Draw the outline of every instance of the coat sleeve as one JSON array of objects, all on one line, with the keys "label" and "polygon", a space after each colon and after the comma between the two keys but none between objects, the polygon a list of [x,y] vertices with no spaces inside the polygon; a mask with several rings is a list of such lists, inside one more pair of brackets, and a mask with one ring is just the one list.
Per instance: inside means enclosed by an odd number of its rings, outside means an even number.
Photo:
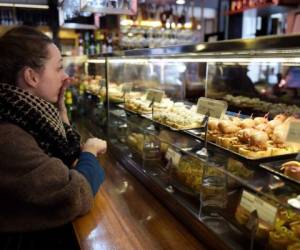
[{"label": "coat sleeve", "polygon": [[62,225],[71,221],[77,217],[86,213],[91,209],[93,201],[93,195],[92,190],[86,178],[78,171],[74,169],[69,169],[62,161],[57,158],[51,157],[44,153],[32,136],[17,126],[10,124],[2,125],[1,123],[0,128],[0,197],[1,201],[0,212],[0,231],[29,231],[49,228]]}]

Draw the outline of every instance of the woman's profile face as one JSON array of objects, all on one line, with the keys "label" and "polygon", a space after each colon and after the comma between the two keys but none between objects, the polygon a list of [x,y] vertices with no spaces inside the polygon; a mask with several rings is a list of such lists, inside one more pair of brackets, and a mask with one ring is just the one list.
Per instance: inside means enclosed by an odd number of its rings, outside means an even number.
[{"label": "woman's profile face", "polygon": [[58,48],[54,44],[50,44],[48,47],[48,58],[45,63],[44,69],[40,71],[39,76],[39,83],[36,90],[36,94],[40,97],[52,103],[57,103],[60,91],[63,86],[65,81],[69,77],[64,71],[62,64],[62,59],[61,54]]}]

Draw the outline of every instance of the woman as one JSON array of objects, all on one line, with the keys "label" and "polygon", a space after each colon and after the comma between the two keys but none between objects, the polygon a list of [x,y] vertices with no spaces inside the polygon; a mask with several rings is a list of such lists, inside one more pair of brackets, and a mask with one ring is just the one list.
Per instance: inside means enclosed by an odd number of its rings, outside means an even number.
[{"label": "woman", "polygon": [[104,178],[104,173],[98,162],[96,157],[106,152],[106,142],[96,138],[88,139],[80,151],[80,137],[71,127],[68,119],[63,97],[69,80],[62,67],[62,60],[60,52],[53,42],[47,36],[32,28],[23,26],[11,29],[0,38],[0,167],[0,249],[73,249],[74,246],[70,240],[71,221],[89,211],[92,206],[93,198]]}]

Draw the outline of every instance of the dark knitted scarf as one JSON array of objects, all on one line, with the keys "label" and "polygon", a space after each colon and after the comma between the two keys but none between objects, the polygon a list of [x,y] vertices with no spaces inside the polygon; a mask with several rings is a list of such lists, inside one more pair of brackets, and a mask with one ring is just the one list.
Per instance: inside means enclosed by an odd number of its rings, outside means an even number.
[{"label": "dark knitted scarf", "polygon": [[55,106],[41,98],[37,97],[22,89],[12,85],[0,83],[0,121],[4,121],[12,123],[19,126],[32,135],[44,152],[50,156],[60,158],[66,165],[71,166],[74,161],[78,158],[80,151],[80,136],[69,126],[63,123]]}]

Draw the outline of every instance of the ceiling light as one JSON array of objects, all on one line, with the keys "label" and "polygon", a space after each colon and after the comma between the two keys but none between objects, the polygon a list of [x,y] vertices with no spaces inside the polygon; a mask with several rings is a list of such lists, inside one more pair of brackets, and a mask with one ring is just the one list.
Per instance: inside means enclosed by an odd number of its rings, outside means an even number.
[{"label": "ceiling light", "polygon": [[185,0],[176,0],[176,4],[182,5],[185,4]]},{"label": "ceiling light", "polygon": [[49,6],[48,5],[34,4],[24,4],[8,3],[0,3],[0,6],[3,7],[9,7],[24,8],[28,8],[43,9],[49,9]]}]

